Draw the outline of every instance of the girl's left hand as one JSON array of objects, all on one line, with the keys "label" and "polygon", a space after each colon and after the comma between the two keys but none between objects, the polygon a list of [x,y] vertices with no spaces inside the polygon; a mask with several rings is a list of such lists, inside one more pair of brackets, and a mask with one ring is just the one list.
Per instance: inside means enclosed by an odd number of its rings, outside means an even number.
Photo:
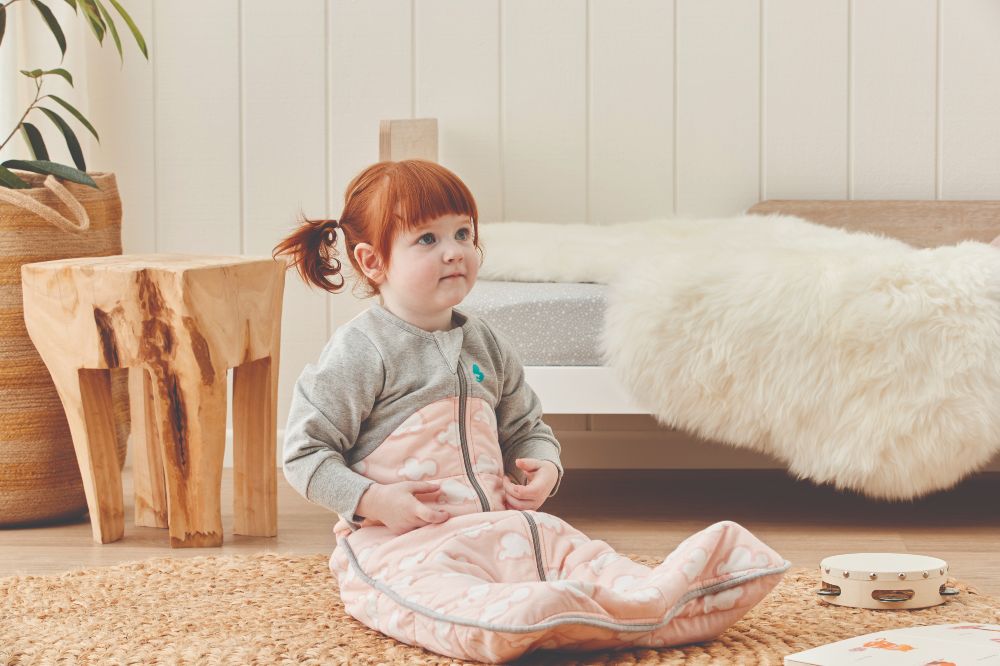
[{"label": "girl's left hand", "polygon": [[526,485],[520,485],[514,482],[508,476],[503,478],[506,508],[520,510],[537,510],[548,497],[558,480],[558,470],[555,465],[549,461],[530,458],[524,458],[515,460],[515,465],[525,473]]}]

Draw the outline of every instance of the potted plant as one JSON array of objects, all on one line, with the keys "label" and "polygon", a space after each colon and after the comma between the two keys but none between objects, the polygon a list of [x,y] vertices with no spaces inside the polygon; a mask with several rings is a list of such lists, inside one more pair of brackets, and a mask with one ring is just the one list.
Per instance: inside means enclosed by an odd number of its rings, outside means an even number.
[{"label": "potted plant", "polygon": [[[61,113],[68,112],[99,141],[98,133],[91,123],[69,102],[54,94],[42,94],[45,77],[59,76],[73,86],[73,75],[63,67],[49,69],[21,70],[21,74],[33,80],[36,87],[35,98],[0,145],[1,151],[18,132],[22,134],[33,156],[34,160],[7,160],[0,167],[0,187],[15,189],[29,189],[31,184],[16,174],[12,169],[51,175],[96,188],[96,184],[86,173],[85,159],[75,133]],[[122,59],[124,54],[120,35],[113,16],[100,0],[65,0],[78,15],[82,11],[94,35],[102,45],[106,35],[110,34]],[[50,161],[42,136],[36,125],[26,120],[32,111],[44,114],[62,133],[76,168]],[[65,35],[54,13],[43,0],[30,0],[50,30],[64,57],[67,46]],[[144,38],[131,17],[117,0],[107,0],[130,30],[142,54],[148,59],[148,53]],[[9,0],[0,4],[0,47],[2,47],[10,7],[20,2],[27,8],[29,0]],[[41,105],[47,99],[52,101],[45,106]]]},{"label": "potted plant", "polygon": [[[57,76],[73,86],[74,78],[60,60],[55,67],[20,70],[35,85],[35,95],[13,128],[0,128],[0,150],[20,135],[32,159],[9,159],[0,164],[0,403],[8,407],[0,412],[0,525],[34,523],[81,516],[86,510],[85,495],[69,430],[59,396],[24,327],[19,271],[24,263],[84,256],[107,256],[121,253],[121,206],[114,173],[89,173],[74,126],[89,132],[99,141],[97,128],[66,98],[46,92],[46,82]],[[133,20],[117,0],[62,0],[72,7],[74,16],[84,20],[101,46],[108,36],[124,59],[119,23],[131,33],[140,51],[148,59],[146,42]],[[16,12],[24,11],[46,25],[64,58],[67,45],[65,34],[49,0],[0,0],[0,48],[11,48],[3,39]],[[123,463],[128,432],[127,370],[112,370],[119,461]],[[53,123],[66,143],[73,165],[52,161],[38,123]]]}]

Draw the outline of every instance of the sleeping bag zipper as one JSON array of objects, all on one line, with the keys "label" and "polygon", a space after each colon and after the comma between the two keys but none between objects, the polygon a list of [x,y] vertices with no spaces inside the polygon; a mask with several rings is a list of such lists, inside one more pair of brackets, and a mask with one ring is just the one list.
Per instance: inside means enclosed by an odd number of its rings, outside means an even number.
[{"label": "sleeping bag zipper", "polygon": [[459,360],[458,364],[459,392],[459,432],[465,470],[473,488],[476,492],[484,512],[490,512],[490,506],[487,498],[474,475],[466,435],[466,411],[467,389],[463,363]]},{"label": "sleeping bag zipper", "polygon": [[520,511],[527,521],[530,530],[536,565],[540,581],[546,581],[542,560],[542,556],[540,546],[540,537],[537,525],[531,515],[525,511]]}]

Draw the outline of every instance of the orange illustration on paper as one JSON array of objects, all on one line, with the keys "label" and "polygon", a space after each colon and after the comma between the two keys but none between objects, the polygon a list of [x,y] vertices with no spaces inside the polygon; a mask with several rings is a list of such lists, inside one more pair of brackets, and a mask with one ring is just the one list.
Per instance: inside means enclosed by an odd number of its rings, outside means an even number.
[{"label": "orange illustration on paper", "polygon": [[877,639],[875,640],[864,643],[863,647],[907,652],[915,649],[914,647],[906,644],[897,644],[885,639]]}]

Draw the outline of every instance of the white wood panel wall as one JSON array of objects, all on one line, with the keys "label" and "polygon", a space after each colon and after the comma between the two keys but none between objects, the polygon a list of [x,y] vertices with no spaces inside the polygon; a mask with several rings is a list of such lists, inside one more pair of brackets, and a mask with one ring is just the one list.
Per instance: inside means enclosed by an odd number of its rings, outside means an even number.
[{"label": "white wood panel wall", "polygon": [[993,0],[964,0],[960,3],[941,0],[939,10],[940,57],[938,164],[941,198],[967,199],[996,198],[1000,195],[1000,100],[1000,89],[997,85],[1000,72],[1000,3]]},{"label": "white wood panel wall", "polygon": [[606,224],[616,221],[660,218],[674,210],[674,3],[660,0],[635,0],[628,5],[630,11],[621,11],[622,4],[614,0],[595,0],[589,4],[587,62],[589,70],[587,103],[588,123],[587,146],[587,218],[591,223]]},{"label": "white wood panel wall", "polygon": [[157,206],[155,212],[155,246],[158,252],[200,251],[206,253],[231,254],[243,252],[241,190],[244,150],[241,134],[240,63],[242,52],[238,0],[216,0],[207,3],[196,0],[173,0],[153,3],[155,34],[151,36],[156,46],[153,61],[155,119],[154,168]]},{"label": "white wood panel wall", "polygon": [[[326,57],[326,7],[323,0],[298,0],[293,3],[276,3],[263,0],[244,0],[239,7],[241,52],[240,91],[242,163],[241,201],[241,253],[269,256],[277,240],[285,234],[299,212],[310,217],[327,217],[327,170]],[[281,423],[282,427],[295,380],[305,364],[314,360],[326,342],[329,300],[321,290],[309,288],[292,274],[287,275],[282,318],[282,354],[279,381]]]},{"label": "white wood panel wall", "polygon": [[760,57],[761,45],[759,0],[677,0],[675,12],[676,65],[675,70],[675,213],[686,216],[702,216],[739,212],[756,202],[761,189]]},{"label": "white wood panel wall", "polygon": [[[91,140],[87,158],[97,169],[115,172],[123,204],[122,243],[127,253],[153,252],[157,250],[156,151],[155,147],[156,109],[154,90],[157,41],[146,39],[151,61],[146,61],[128,35],[122,34],[124,56],[123,63],[114,47],[101,48],[95,40],[80,30],[78,40],[86,44],[85,76],[90,90],[86,100],[89,116],[101,136],[100,144]],[[127,2],[129,13],[145,37],[152,37],[155,31],[152,2]],[[77,132],[81,138],[90,134]],[[49,141],[47,146],[59,145]]]},{"label": "white wood panel wall", "polygon": [[[847,199],[847,160],[849,112],[848,59],[848,4],[842,0],[770,0],[763,8],[763,26],[761,80],[762,155],[761,198],[788,199]],[[787,26],[799,26],[790,31]]]},{"label": "white wood panel wall", "polygon": [[[338,218],[343,207],[345,190],[351,179],[362,169],[378,159],[378,135],[380,119],[413,117],[416,94],[413,72],[414,58],[413,37],[414,27],[413,4],[410,0],[328,0],[327,39],[326,44],[328,80],[326,103],[328,166],[329,176],[327,202],[330,217]],[[342,323],[350,319],[367,306],[364,302],[353,297],[349,289],[331,298],[326,332],[328,336]],[[280,391],[279,422],[284,424],[286,400],[290,397],[290,384],[288,390]],[[341,253],[349,286],[352,273],[348,258]],[[343,248],[341,236],[338,247]],[[318,356],[318,348],[312,354]]]},{"label": "white wood panel wall", "polygon": [[848,199],[941,199],[937,181],[937,99],[939,64],[937,0],[865,0],[852,3],[853,13],[850,17],[850,111],[847,167],[851,170]]},{"label": "white wood panel wall", "polygon": [[500,83],[500,12],[497,2],[469,2],[465,0],[428,0],[415,3],[414,32],[414,117],[438,117],[439,125],[440,161],[458,173],[475,194],[480,217],[489,220],[503,219]]},{"label": "white wood panel wall", "polygon": [[[301,212],[311,217],[338,217],[349,178],[377,158],[379,119],[434,116],[440,119],[440,159],[470,183],[484,218],[603,223],[678,215],[736,214],[762,198],[1000,198],[1000,2],[985,0],[557,0],[303,0],[278,5],[260,0],[122,0],[149,38],[151,62],[144,62],[127,38],[124,68],[111,47],[86,46],[86,81],[76,89],[103,138],[90,152],[91,168],[116,171],[123,195],[125,251],[267,254]],[[279,422],[283,424],[294,378],[318,353],[335,328],[367,306],[349,293],[332,297],[306,288],[290,273],[284,307]],[[21,34],[37,49],[51,36],[34,29]]]},{"label": "white wood panel wall", "polygon": [[555,222],[583,222],[587,216],[587,124],[588,110],[587,85],[587,3],[583,0],[552,0],[542,3],[531,0],[506,0],[500,3],[501,52],[499,60],[501,97],[500,125],[503,172],[503,217],[508,220],[547,220]]}]

